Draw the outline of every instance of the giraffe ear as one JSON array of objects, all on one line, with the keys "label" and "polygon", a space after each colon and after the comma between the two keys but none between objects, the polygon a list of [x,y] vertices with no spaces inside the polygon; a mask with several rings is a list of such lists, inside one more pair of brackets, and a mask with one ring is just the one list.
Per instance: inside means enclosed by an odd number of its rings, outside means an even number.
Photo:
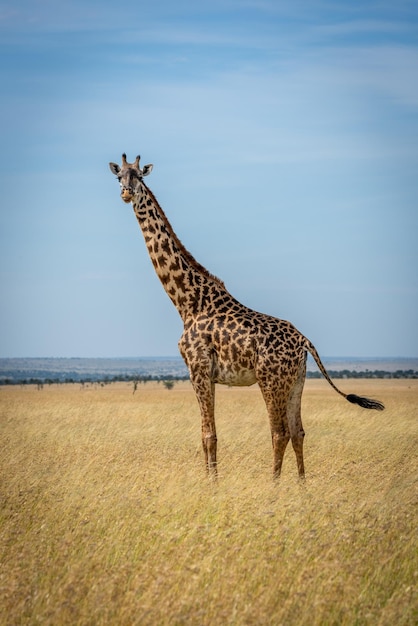
[{"label": "giraffe ear", "polygon": [[142,176],[146,176],[150,174],[153,168],[153,165],[151,164],[147,164],[149,165],[145,165],[142,170]]},{"label": "giraffe ear", "polygon": [[110,169],[113,174],[118,175],[118,172],[119,174],[121,168],[120,167],[118,164],[111,162],[109,164]]}]

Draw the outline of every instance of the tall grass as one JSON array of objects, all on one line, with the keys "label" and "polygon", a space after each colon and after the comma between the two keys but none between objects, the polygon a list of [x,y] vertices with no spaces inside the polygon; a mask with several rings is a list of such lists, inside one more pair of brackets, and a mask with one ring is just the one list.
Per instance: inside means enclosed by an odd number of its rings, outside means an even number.
[{"label": "tall grass", "polygon": [[289,444],[280,483],[271,479],[272,452],[265,409],[258,388],[239,389],[217,388],[217,423],[219,444],[220,476],[216,485],[205,479],[198,408],[189,383],[179,384],[169,391],[154,383],[139,387],[134,396],[128,383],[83,389],[76,385],[0,389],[1,500],[0,543],[0,625],[155,625],[394,625],[410,625],[418,623],[417,460],[417,419],[418,381],[344,381],[345,390],[379,398],[388,406],[385,412],[364,411],[343,401],[322,381],[309,380],[305,388],[303,406],[307,479],[303,485],[298,482],[295,457]]}]

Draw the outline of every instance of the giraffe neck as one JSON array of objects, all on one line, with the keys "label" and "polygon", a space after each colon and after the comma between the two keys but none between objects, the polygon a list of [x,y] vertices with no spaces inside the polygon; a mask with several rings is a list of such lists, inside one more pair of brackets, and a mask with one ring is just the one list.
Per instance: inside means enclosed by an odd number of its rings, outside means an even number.
[{"label": "giraffe neck", "polygon": [[187,250],[178,238],[154,195],[142,180],[140,188],[133,199],[133,208],[144,237],[150,258],[157,274],[165,290],[184,321],[191,315],[210,309],[212,303],[230,297],[222,281],[208,272],[203,266],[199,264]]}]

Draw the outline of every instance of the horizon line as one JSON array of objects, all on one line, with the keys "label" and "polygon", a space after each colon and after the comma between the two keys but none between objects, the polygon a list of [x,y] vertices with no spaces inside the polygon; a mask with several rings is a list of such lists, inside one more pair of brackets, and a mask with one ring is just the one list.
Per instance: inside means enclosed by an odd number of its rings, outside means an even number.
[{"label": "horizon line", "polygon": [[[183,361],[182,355],[155,355],[133,356],[125,356],[120,356],[0,356],[0,360],[37,359],[73,360],[78,359],[117,360],[156,359],[174,359]],[[410,359],[418,359],[418,356],[392,355],[377,356],[371,355],[364,356],[352,355],[325,355],[320,357],[323,359],[348,359],[375,360],[389,359],[393,360]],[[312,357],[309,353],[307,357],[312,359]]]}]

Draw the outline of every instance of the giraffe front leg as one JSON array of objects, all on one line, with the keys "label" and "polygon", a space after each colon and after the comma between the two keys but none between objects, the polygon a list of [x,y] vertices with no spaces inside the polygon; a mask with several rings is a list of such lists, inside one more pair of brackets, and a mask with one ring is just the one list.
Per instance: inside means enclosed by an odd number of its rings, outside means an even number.
[{"label": "giraffe front leg", "polygon": [[190,331],[185,329],[179,343],[179,349],[182,356],[189,369],[190,379],[199,405],[201,416],[201,421],[202,445],[204,453],[207,473],[211,476],[217,477],[217,442],[215,422],[215,385],[211,378],[210,373],[212,369],[212,363],[210,355],[206,345],[196,345],[196,340],[194,336],[191,336]]},{"label": "giraffe front leg", "polygon": [[211,476],[217,476],[217,441],[216,432],[211,432],[207,430],[202,423],[202,443],[205,456],[207,473]]},{"label": "giraffe front leg", "polygon": [[205,457],[207,473],[212,477],[216,477],[217,473],[217,441],[214,410],[215,386],[208,376],[200,374],[195,374],[191,376],[192,383],[199,405],[201,414],[202,426],[202,445]]}]

